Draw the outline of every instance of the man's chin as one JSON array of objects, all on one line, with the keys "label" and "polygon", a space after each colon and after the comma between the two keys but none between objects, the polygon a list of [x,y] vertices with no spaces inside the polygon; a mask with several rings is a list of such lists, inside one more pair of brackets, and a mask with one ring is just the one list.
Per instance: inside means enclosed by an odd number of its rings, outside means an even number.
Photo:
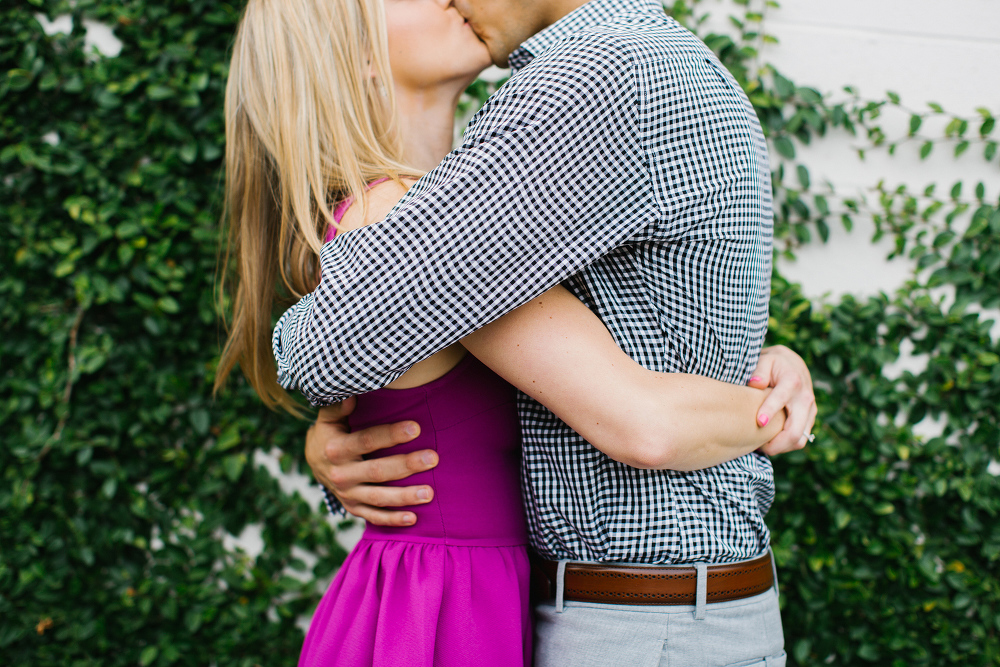
[{"label": "man's chin", "polygon": [[509,57],[512,51],[509,49],[497,44],[486,43],[489,54],[494,65],[500,68],[509,68]]}]

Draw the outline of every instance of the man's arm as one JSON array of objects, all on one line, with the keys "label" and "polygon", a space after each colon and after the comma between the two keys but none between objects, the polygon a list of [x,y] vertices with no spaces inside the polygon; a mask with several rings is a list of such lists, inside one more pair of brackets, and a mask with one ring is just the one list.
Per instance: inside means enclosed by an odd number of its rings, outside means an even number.
[{"label": "man's arm", "polygon": [[336,404],[320,408],[316,421],[306,434],[305,456],[314,476],[325,488],[327,506],[334,513],[346,512],[378,525],[406,526],[415,523],[417,515],[408,511],[392,511],[383,508],[415,506],[429,502],[433,497],[433,489],[426,484],[406,487],[382,486],[387,481],[402,479],[418,472],[429,470],[438,464],[438,455],[432,449],[368,460],[362,458],[371,452],[408,442],[419,435],[419,423],[408,421],[372,427],[351,433],[346,419],[355,407],[355,398]]},{"label": "man's arm", "polygon": [[515,76],[473,120],[466,143],[414,186],[385,221],[338,237],[321,252],[322,279],[318,288],[283,315],[275,330],[273,341],[281,385],[301,391],[314,404],[327,404],[386,385],[416,362],[445,347],[546,290],[620,244],[633,239],[653,218],[648,174],[638,140],[637,102],[634,75],[621,54],[598,43],[581,57],[579,49],[546,54],[546,67],[530,66]]}]

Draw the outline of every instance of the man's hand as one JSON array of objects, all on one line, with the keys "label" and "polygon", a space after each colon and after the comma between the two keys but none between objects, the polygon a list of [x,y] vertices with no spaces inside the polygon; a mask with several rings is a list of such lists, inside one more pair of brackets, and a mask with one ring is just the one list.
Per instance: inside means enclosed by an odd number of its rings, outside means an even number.
[{"label": "man's hand", "polygon": [[775,413],[784,408],[788,415],[782,431],[757,451],[771,456],[803,448],[807,443],[816,418],[817,411],[810,372],[801,357],[785,346],[773,346],[761,351],[759,362],[748,385],[760,389],[770,387],[774,388],[759,409],[757,418],[759,424],[765,425]]},{"label": "man's hand", "polygon": [[372,427],[353,433],[349,431],[346,418],[356,406],[356,399],[350,398],[341,403],[321,408],[316,421],[307,433],[305,452],[307,462],[317,480],[335,494],[349,513],[376,525],[405,526],[414,524],[417,518],[413,512],[385,510],[381,508],[426,504],[433,496],[433,489],[428,486],[396,487],[378,486],[384,482],[402,479],[437,466],[437,452],[426,450],[364,461],[363,455],[412,440],[419,434],[419,424],[411,421]]}]

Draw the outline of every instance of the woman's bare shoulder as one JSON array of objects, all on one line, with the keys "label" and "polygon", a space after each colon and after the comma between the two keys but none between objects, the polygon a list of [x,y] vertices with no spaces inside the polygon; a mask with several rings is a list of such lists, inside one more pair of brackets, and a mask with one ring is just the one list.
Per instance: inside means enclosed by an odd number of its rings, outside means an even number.
[{"label": "woman's bare shoulder", "polygon": [[381,221],[392,209],[399,200],[416,181],[408,178],[401,178],[402,184],[392,180],[386,181],[373,187],[364,194],[364,201],[367,207],[359,205],[359,202],[354,202],[346,211],[339,225],[343,231],[348,231]]}]

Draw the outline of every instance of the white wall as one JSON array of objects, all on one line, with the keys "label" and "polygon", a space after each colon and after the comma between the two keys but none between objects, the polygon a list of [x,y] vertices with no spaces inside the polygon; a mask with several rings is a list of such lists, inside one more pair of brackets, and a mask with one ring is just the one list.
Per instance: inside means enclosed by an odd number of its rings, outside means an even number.
[{"label": "white wall", "polygon": [[[996,115],[1000,114],[1000,0],[835,0],[782,0],[780,9],[768,11],[765,30],[779,38],[779,44],[765,46],[761,57],[799,85],[809,85],[837,100],[847,98],[841,88],[850,84],[865,98],[882,98],[888,89],[900,95],[905,106],[918,111],[927,111],[926,102],[937,102],[956,114],[973,117],[976,107],[987,107]],[[937,149],[925,163],[918,160],[918,144],[902,145],[894,158],[880,152],[870,153],[864,163],[858,160],[853,148],[863,143],[842,133],[814,142],[810,148],[799,149],[798,158],[811,169],[814,183],[826,177],[843,194],[866,193],[883,177],[888,185],[906,184],[917,189],[936,182],[946,192],[956,181],[963,180],[968,194],[973,183],[984,181],[989,197],[1000,195],[1000,166],[996,159],[988,165],[974,147],[956,160],[949,151]],[[884,262],[890,244],[870,245],[872,225],[859,225],[851,235],[836,227],[828,244],[814,243],[800,251],[796,262],[781,261],[779,267],[787,277],[802,283],[807,294],[815,298],[829,292],[833,297],[846,292],[863,295],[897,288],[912,272],[906,261]],[[887,115],[886,124],[905,136],[907,117],[901,113]],[[928,134],[942,128],[929,123]],[[726,10],[733,6],[727,1],[717,6]]]},{"label": "white wall", "polygon": [[[799,86],[814,87],[836,103],[850,97],[842,89],[850,84],[865,99],[884,99],[887,90],[900,95],[904,106],[917,112],[927,112],[927,102],[936,102],[952,113],[977,118],[976,107],[985,107],[1000,116],[1000,0],[781,0],[780,8],[767,9],[764,31],[777,37],[780,43],[763,46],[760,63],[769,63]],[[836,192],[846,196],[868,195],[881,179],[889,186],[904,184],[920,190],[934,182],[942,193],[961,180],[969,194],[979,181],[986,185],[988,198],[1000,195],[1000,166],[997,159],[988,166],[975,146],[956,160],[947,149],[937,148],[925,162],[918,158],[919,143],[902,144],[893,158],[880,151],[869,152],[863,163],[854,150],[865,143],[839,130],[807,147],[797,145],[797,159],[810,168],[814,186],[828,180]],[[913,266],[905,260],[885,261],[892,244],[886,240],[875,246],[870,241],[874,228],[870,220],[856,219],[853,233],[848,233],[838,224],[832,225],[829,243],[814,242],[798,251],[796,260],[779,260],[778,268],[786,277],[801,283],[807,296],[836,298],[847,293],[863,296],[898,289],[912,274]],[[706,0],[697,7],[713,14],[699,31],[735,33],[726,16],[746,11],[730,0]],[[882,120],[883,126],[904,137],[908,127],[908,113],[888,110]],[[943,136],[944,122],[927,121],[923,131],[930,136]],[[493,67],[483,77],[494,81],[508,72]],[[762,0],[751,0],[752,7],[763,6]]]}]

